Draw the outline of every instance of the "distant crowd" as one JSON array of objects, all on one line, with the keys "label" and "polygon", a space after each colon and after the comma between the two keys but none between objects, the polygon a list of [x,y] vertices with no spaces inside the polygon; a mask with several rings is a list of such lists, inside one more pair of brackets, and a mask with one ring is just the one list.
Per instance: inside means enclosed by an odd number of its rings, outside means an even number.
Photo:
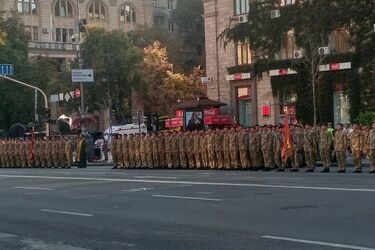
[{"label": "distant crowd", "polygon": [[299,171],[302,166],[307,166],[306,172],[314,172],[318,160],[322,161],[323,167],[322,172],[329,172],[332,164],[332,159],[336,159],[338,168],[337,172],[342,173],[346,170],[345,160],[349,155],[353,159],[355,168],[354,172],[359,174],[362,170],[362,161],[364,157],[369,158],[371,166],[370,172],[375,173],[375,122],[371,128],[355,124],[344,126],[338,123],[335,129],[329,124],[314,127],[308,124],[304,126],[290,124],[290,141],[292,145],[292,151],[286,159],[282,159],[282,154],[285,133],[283,125],[271,126],[237,127],[237,128],[179,132],[167,132],[127,135],[114,135],[111,144],[114,168],[173,168],[206,169],[260,170],[267,171],[271,170],[284,171],[287,167],[293,172]]}]

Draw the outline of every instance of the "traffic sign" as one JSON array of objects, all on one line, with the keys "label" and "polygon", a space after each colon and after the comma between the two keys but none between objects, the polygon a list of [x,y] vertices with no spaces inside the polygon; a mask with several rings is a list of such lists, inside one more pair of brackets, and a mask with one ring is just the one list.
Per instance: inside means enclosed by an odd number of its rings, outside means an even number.
[{"label": "traffic sign", "polygon": [[12,64],[0,64],[0,74],[3,75],[13,75],[14,73],[14,69]]},{"label": "traffic sign", "polygon": [[72,77],[72,82],[94,82],[94,76],[93,69],[74,69],[71,71]]},{"label": "traffic sign", "polygon": [[75,97],[80,97],[81,93],[80,89],[77,88],[75,91]]}]

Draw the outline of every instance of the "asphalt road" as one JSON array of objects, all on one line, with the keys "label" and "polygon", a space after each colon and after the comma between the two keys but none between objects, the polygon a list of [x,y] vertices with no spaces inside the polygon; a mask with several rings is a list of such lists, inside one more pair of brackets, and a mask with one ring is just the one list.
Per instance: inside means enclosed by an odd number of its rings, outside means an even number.
[{"label": "asphalt road", "polygon": [[46,249],[51,250],[62,249],[66,250],[85,249],[188,249],[325,249],[375,249],[375,175],[366,174],[306,173],[249,172],[177,170],[112,170],[107,167],[93,167],[86,169],[0,169],[0,249]]}]

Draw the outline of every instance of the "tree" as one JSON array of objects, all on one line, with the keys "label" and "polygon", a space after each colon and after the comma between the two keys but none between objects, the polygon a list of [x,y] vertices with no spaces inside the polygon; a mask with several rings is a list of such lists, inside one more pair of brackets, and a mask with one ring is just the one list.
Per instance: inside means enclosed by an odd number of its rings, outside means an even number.
[{"label": "tree", "polygon": [[173,108],[177,101],[190,97],[204,95],[204,90],[197,79],[198,78],[197,74],[202,73],[200,68],[195,69],[196,74],[188,77],[184,74],[180,73],[174,73],[172,65],[168,60],[167,49],[162,47],[160,43],[157,41],[151,45],[144,48],[144,58],[142,66],[144,74],[144,80],[147,84],[147,87],[143,95],[145,110],[146,114],[154,114],[161,115],[165,114],[172,115]]},{"label": "tree", "polygon": [[114,110],[114,114],[119,122],[125,122],[127,117],[130,116],[130,108],[131,88],[139,89],[143,88],[141,79],[140,64],[142,61],[142,54],[140,50],[133,45],[124,32],[120,31],[105,31],[99,28],[91,28],[82,46],[84,53],[83,59],[85,68],[94,68],[95,80],[94,84],[87,84],[86,91],[86,99],[89,110],[103,110],[103,108],[110,108]]},{"label": "tree", "polygon": [[[330,36],[337,28],[348,27],[351,23],[352,13],[346,7],[354,1],[347,1],[347,4],[341,4],[334,0],[324,0],[298,1],[294,4],[280,7],[280,1],[276,0],[250,0],[250,12],[248,16],[248,23],[238,24],[233,21],[230,25],[219,37],[223,42],[225,46],[230,42],[240,42],[248,41],[254,57],[258,60],[269,61],[280,58],[280,51],[287,38],[288,34],[293,34],[297,47],[304,51],[304,57],[293,62],[292,68],[297,69],[300,74],[306,74],[310,87],[307,91],[311,93],[312,99],[313,123],[317,124],[317,106],[316,87],[320,82],[322,75],[319,71],[319,65],[325,62],[326,56],[319,55],[318,48],[328,46]],[[278,10],[281,16],[276,18],[271,18],[271,11]],[[358,15],[362,14],[354,12]]]}]

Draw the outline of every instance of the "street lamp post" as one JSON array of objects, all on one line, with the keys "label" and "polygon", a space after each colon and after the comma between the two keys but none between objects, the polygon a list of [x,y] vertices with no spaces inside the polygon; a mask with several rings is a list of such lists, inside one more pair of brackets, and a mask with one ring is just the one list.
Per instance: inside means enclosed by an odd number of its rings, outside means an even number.
[{"label": "street lamp post", "polygon": [[[41,93],[44,99],[45,107],[46,111],[48,108],[48,99],[45,93],[39,88],[35,86],[22,82],[6,76],[0,74],[0,78],[1,78],[17,83],[26,87],[31,88]],[[47,120],[46,122],[46,136],[49,136],[50,132],[49,124]]]}]

